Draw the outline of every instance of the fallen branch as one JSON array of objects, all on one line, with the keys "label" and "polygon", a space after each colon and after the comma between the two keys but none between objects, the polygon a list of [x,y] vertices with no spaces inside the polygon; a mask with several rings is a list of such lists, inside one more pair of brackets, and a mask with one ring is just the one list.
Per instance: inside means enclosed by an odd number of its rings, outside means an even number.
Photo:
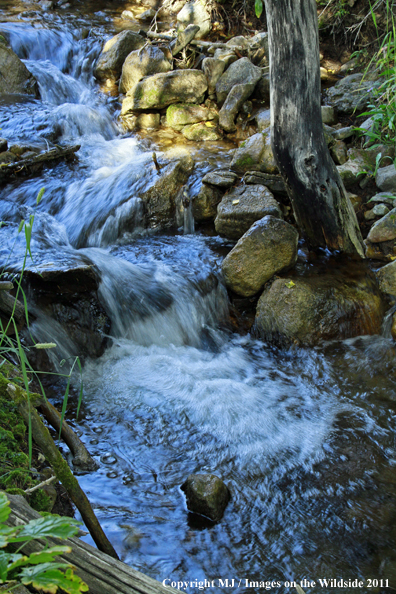
[{"label": "fallen branch", "polygon": [[53,469],[57,478],[63,485],[72,501],[76,506],[81,514],[82,518],[99,550],[118,560],[118,555],[103,531],[96,517],[89,501],[66,462],[55,445],[49,432],[43,423],[38,413],[33,405],[28,403],[23,391],[10,383],[7,387],[7,392],[12,399],[16,404],[21,415],[26,424],[31,426],[32,430],[32,436],[35,442],[39,447]]},{"label": "fallen branch", "polygon": [[29,174],[37,168],[39,168],[46,163],[54,160],[63,159],[73,156],[80,149],[80,145],[73,145],[75,146],[60,147],[56,147],[47,151],[38,154],[33,157],[14,162],[7,164],[2,164],[0,167],[0,182],[4,181],[13,176],[21,176]]},{"label": "fallen branch", "polygon": [[[90,471],[98,468],[97,464],[90,454],[85,446],[73,430],[64,419],[62,422],[61,436],[71,451],[73,456],[73,466],[77,466],[80,471]],[[50,403],[47,401],[43,403],[42,402],[40,407],[43,414],[52,427],[59,433],[61,426],[61,416],[57,409]]]}]

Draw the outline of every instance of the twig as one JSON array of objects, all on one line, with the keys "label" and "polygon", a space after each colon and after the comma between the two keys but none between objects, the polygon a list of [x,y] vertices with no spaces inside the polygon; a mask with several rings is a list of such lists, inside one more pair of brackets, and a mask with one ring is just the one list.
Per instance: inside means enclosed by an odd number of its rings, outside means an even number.
[{"label": "twig", "polygon": [[48,485],[54,481],[56,480],[56,476],[54,475],[39,484],[24,491],[26,494],[30,494],[44,486]]}]

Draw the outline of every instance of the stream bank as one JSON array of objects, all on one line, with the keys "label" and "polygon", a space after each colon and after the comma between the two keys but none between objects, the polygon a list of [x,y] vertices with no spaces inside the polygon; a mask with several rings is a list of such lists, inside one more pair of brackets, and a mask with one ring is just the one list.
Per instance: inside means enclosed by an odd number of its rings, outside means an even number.
[{"label": "stream bank", "polygon": [[[20,219],[30,217],[40,187],[47,189],[36,210],[32,246],[33,260],[26,273],[33,337],[41,342],[55,341],[59,348],[51,353],[51,367],[75,354],[84,355],[84,410],[78,429],[100,468],[79,478],[113,544],[125,562],[157,579],[213,579],[226,576],[260,581],[264,574],[275,580],[346,576],[390,579],[395,566],[393,520],[394,514],[394,344],[389,335],[390,318],[381,332],[382,315],[389,305],[366,268],[324,253],[313,254],[300,242],[293,257],[297,267],[272,283],[295,283],[281,290],[292,293],[306,277],[333,273],[341,285],[355,275],[377,307],[361,313],[361,298],[342,295],[329,314],[338,329],[351,303],[359,324],[343,341],[334,331],[308,349],[298,340],[295,348],[257,339],[245,330],[259,294],[235,296],[233,306],[239,332],[230,323],[230,302],[221,272],[224,257],[256,220],[272,216],[293,228],[293,217],[275,171],[262,171],[260,163],[268,144],[265,110],[240,133],[251,135],[234,154],[237,137],[195,143],[176,130],[165,128],[137,135],[118,127],[120,105],[114,95],[101,93],[92,73],[105,38],[114,36],[114,9],[118,18],[124,5],[87,13],[65,9],[18,16],[17,10],[0,28],[38,81],[42,98],[3,99],[2,132],[10,146],[25,143],[44,151],[48,143],[81,144],[77,162],[61,162],[31,178],[14,180],[2,190],[2,259],[6,260]],[[221,475],[233,495],[221,522],[211,527],[187,512],[180,487],[189,474],[204,472]],[[220,237],[212,225],[185,236],[177,225],[176,195],[187,183],[188,197],[202,204],[203,220],[213,220],[222,199],[221,218],[215,225],[240,229],[240,237]],[[26,248],[19,235],[8,265],[17,268]],[[166,168],[172,181],[163,203],[164,187],[156,191]],[[258,193],[242,192],[241,176]],[[328,135],[346,134],[342,121]],[[238,192],[227,207],[226,189]],[[370,208],[357,200],[361,215]],[[208,117],[214,107],[205,105],[202,112]],[[360,187],[355,175],[350,190]],[[153,151],[163,174],[157,173]]]}]

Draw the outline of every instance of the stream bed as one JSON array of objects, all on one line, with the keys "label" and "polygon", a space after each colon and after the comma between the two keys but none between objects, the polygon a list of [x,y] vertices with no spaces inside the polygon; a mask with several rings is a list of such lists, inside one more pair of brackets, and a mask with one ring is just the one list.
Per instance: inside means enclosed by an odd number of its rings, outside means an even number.
[{"label": "stream bed", "polygon": [[[278,350],[243,332],[235,333],[229,321],[229,300],[220,275],[220,262],[232,244],[212,234],[143,231],[136,192],[155,174],[151,151],[171,157],[179,148],[160,135],[152,139],[124,133],[117,123],[120,106],[114,97],[101,93],[91,71],[119,8],[106,9],[86,3],[83,11],[33,12],[3,1],[0,31],[39,81],[41,100],[15,97],[0,100],[1,134],[11,143],[30,142],[42,148],[50,142],[81,145],[78,164],[62,163],[30,179],[10,183],[1,190],[0,217],[3,222],[0,255],[5,262],[21,219],[36,211],[31,252],[39,268],[43,261],[91,263],[100,273],[99,299],[111,320],[110,338],[103,356],[85,361],[83,415],[75,426],[99,464],[99,470],[78,477],[100,521],[122,560],[156,579],[188,582],[216,580],[208,591],[228,592],[295,591],[284,582],[337,578],[366,580],[363,592],[388,592],[396,577],[396,423],[395,346],[386,334],[335,342],[312,349]],[[230,488],[232,498],[220,523],[214,525],[188,513],[180,486],[190,473],[218,474]],[[197,164],[189,183],[194,195],[205,172],[230,162],[230,144],[219,142],[199,146],[186,143]],[[52,336],[60,346],[58,358],[79,355],[60,329],[38,315],[31,329],[38,340]],[[21,237],[14,244],[13,258],[21,258],[24,248]],[[47,188],[36,210],[36,197],[41,187]],[[259,586],[259,582],[280,582],[281,586]],[[324,593],[338,590],[326,585],[319,589]],[[201,588],[193,583],[186,590],[193,593]],[[354,592],[357,588],[345,586],[342,592]]]}]

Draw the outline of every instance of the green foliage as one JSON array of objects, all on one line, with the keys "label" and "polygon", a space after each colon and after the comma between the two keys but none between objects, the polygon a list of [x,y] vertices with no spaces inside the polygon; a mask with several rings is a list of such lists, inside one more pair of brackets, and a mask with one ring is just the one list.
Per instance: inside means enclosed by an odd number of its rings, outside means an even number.
[{"label": "green foliage", "polygon": [[[372,125],[370,131],[362,128],[356,128],[365,138],[366,143],[376,148],[380,145],[392,146],[396,151],[396,21],[392,9],[391,0],[386,0],[387,28],[377,51],[367,66],[365,74],[374,66],[380,75],[381,83],[374,92],[374,99],[366,112],[361,115],[372,118]],[[371,14],[374,25],[378,34],[377,20],[374,12],[371,7]],[[377,159],[377,170],[380,164],[390,164],[382,162],[380,155]],[[393,162],[396,168],[396,158]]]},{"label": "green foliage", "polygon": [[260,18],[263,11],[263,1],[261,0],[255,0],[255,12],[256,16],[258,19]]},{"label": "green foliage", "polygon": [[[68,539],[77,533],[79,522],[70,518],[49,515],[29,522],[28,524],[9,527],[6,523],[11,512],[6,494],[0,492],[0,548],[5,550],[0,551],[0,584],[10,585],[15,580],[25,585],[31,585],[35,588],[51,594],[55,594],[59,588],[70,594],[77,594],[88,591],[88,586],[77,576],[73,572],[71,564],[56,561],[57,556],[72,552],[69,546],[46,546],[43,550],[26,555],[20,552],[26,544],[38,539],[45,540],[50,538]],[[9,552],[9,544],[21,544],[15,552]]]}]

